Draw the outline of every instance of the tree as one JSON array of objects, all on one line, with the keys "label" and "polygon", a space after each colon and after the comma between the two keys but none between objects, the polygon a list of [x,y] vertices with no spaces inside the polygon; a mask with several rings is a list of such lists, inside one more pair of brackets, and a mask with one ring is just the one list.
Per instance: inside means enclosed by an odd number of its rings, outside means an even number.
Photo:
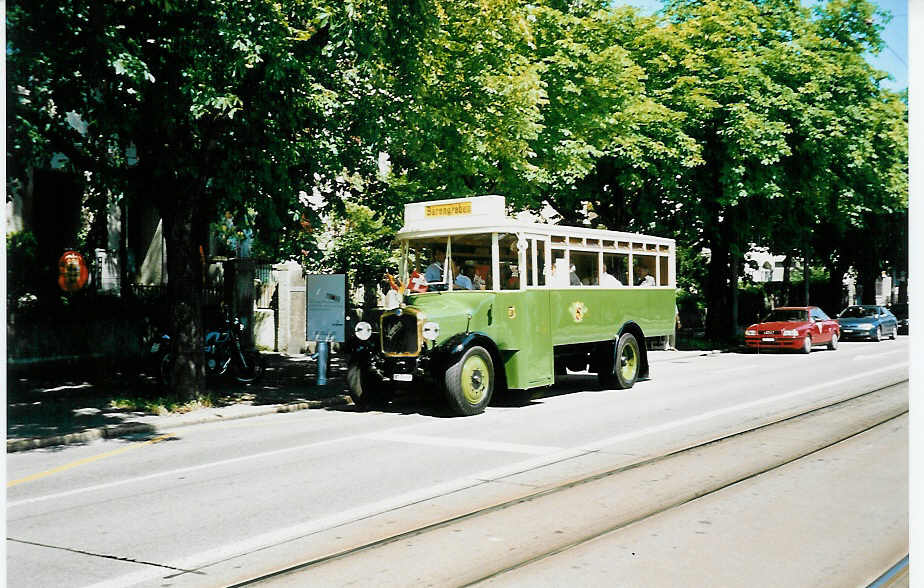
[{"label": "tree", "polygon": [[207,227],[219,210],[255,207],[265,228],[298,230],[302,215],[312,212],[296,200],[319,177],[332,177],[366,153],[351,140],[350,128],[355,122],[349,92],[358,93],[352,32],[368,24],[347,5],[295,1],[278,3],[207,0],[195,3],[150,0],[130,3],[87,3],[72,1],[10,3],[8,11],[9,44],[7,53],[10,87],[8,109],[13,129],[8,152],[12,173],[22,175],[29,166],[40,166],[55,153],[66,154],[69,167],[101,193],[119,195],[130,202],[151,201],[162,216],[166,241],[171,318],[177,347],[176,390],[184,398],[196,395],[204,383],[201,349],[202,256]]},{"label": "tree", "polygon": [[649,231],[653,222],[665,221],[663,201],[673,188],[678,168],[689,168],[701,162],[698,145],[680,128],[685,115],[666,106],[651,90],[648,73],[635,48],[656,23],[654,18],[640,18],[633,8],[610,8],[606,2],[572,3],[547,2],[534,8],[536,55],[542,65],[542,79],[549,101],[542,106],[543,130],[534,142],[535,160],[543,180],[536,206],[548,200],[568,224],[584,223],[585,204],[595,223],[611,229]]}]

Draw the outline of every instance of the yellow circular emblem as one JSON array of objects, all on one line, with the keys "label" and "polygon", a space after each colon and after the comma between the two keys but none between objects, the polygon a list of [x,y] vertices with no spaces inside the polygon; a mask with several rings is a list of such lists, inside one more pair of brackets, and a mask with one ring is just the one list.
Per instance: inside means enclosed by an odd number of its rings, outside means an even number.
[{"label": "yellow circular emblem", "polygon": [[573,302],[570,307],[570,312],[575,322],[581,322],[588,313],[588,309],[584,303],[579,301]]}]

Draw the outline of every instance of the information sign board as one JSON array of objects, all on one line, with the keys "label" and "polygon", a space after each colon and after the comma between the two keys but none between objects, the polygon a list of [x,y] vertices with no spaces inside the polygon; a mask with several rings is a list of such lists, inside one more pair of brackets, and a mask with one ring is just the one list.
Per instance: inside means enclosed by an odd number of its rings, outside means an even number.
[{"label": "information sign board", "polygon": [[325,274],[323,275],[308,275],[306,285],[306,341],[316,341],[345,342],[345,274]]}]

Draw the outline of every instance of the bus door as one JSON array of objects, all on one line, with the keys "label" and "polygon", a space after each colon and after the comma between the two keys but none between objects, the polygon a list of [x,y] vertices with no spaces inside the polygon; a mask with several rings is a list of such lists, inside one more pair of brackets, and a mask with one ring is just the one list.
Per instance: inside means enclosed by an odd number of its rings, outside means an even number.
[{"label": "bus door", "polygon": [[524,254],[523,266],[526,270],[524,284],[529,327],[531,341],[523,349],[531,367],[529,381],[529,387],[554,384],[554,369],[552,340],[550,328],[551,323],[550,294],[548,286],[548,269],[550,261],[549,237],[544,235],[525,234],[527,245]]}]

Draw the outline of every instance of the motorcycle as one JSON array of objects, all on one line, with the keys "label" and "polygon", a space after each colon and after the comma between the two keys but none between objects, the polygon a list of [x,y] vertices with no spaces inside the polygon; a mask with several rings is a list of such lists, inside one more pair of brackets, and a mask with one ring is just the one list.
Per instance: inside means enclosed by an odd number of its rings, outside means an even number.
[{"label": "motorcycle", "polygon": [[[265,366],[262,356],[258,351],[244,349],[241,340],[241,335],[245,329],[244,325],[237,317],[231,318],[225,316],[223,329],[210,331],[206,333],[203,349],[207,377],[220,376],[232,372],[235,380],[241,383],[254,383],[262,376]],[[171,346],[170,335],[164,334],[152,344],[150,352],[159,378],[162,383],[168,382],[173,372],[174,355]]]}]

